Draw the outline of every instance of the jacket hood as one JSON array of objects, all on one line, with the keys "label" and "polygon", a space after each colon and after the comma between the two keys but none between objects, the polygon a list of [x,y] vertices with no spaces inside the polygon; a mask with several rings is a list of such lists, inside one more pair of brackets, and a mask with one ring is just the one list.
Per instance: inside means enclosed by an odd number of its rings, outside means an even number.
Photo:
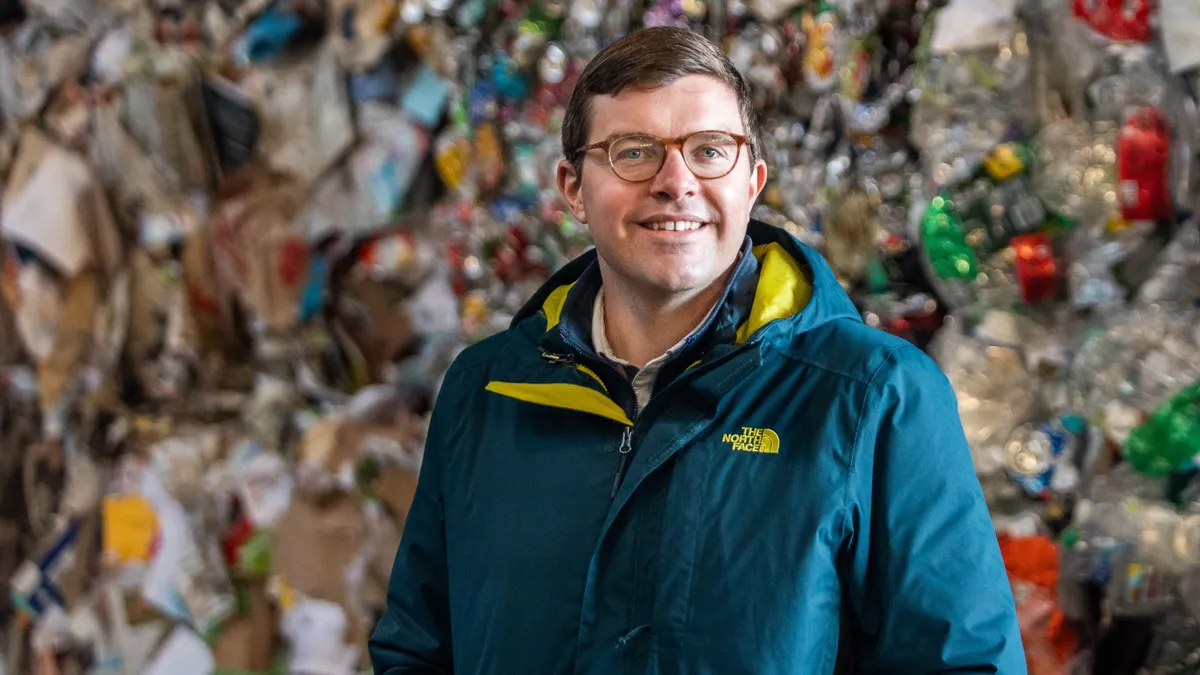
[{"label": "jacket hood", "polygon": [[[814,250],[783,230],[751,218],[747,231],[755,257],[759,259],[759,276],[750,315],[738,335],[738,342],[743,341],[760,328],[776,321],[785,321],[786,332],[794,335],[806,332],[836,319],[861,320],[860,315],[822,256]],[[544,311],[550,324],[556,323],[568,290],[598,258],[594,248],[561,267],[530,299],[514,317],[512,327]]]}]

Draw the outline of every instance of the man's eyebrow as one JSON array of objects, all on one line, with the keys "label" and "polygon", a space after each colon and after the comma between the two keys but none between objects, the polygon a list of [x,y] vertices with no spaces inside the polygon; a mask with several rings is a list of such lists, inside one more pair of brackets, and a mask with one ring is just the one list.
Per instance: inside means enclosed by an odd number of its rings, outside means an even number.
[{"label": "man's eyebrow", "polygon": [[[597,142],[601,142],[610,141],[623,136],[638,135],[655,136],[654,134],[641,130],[617,130],[612,132]],[[709,128],[703,128],[680,135],[679,139],[695,133],[710,132],[722,132],[737,135],[742,135],[746,132],[722,128],[713,127]]]},{"label": "man's eyebrow", "polygon": [[624,130],[620,130],[609,133],[607,136],[591,142],[585,142],[585,146],[614,141],[618,138],[625,136],[636,135],[653,135],[644,131]]},{"label": "man's eyebrow", "polygon": [[612,140],[623,136],[634,135],[653,135],[641,130],[631,130],[616,130],[607,135],[603,140]]}]

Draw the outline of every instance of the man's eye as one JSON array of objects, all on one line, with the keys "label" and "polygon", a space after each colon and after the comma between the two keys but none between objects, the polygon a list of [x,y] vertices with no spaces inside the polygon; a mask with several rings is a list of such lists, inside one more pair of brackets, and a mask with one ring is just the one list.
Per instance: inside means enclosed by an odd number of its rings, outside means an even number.
[{"label": "man's eye", "polygon": [[720,159],[726,156],[726,152],[721,148],[713,146],[705,146],[698,149],[696,154],[699,158],[709,160],[716,159]]},{"label": "man's eye", "polygon": [[642,158],[642,149],[638,148],[630,148],[621,151],[618,155],[618,159],[627,160],[637,160]]}]

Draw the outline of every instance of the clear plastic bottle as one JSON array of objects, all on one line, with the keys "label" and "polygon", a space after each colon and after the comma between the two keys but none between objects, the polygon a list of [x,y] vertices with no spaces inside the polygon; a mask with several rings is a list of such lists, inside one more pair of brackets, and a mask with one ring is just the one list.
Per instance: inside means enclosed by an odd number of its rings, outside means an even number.
[{"label": "clear plastic bottle", "polygon": [[1125,525],[1136,528],[1136,532],[1125,532],[1133,535],[1133,546],[1121,550],[1114,560],[1113,573],[1108,586],[1108,596],[1114,615],[1125,617],[1148,617],[1164,614],[1176,603],[1176,590],[1186,568],[1186,561],[1176,548],[1177,536],[1183,533],[1181,516],[1169,505],[1158,503],[1138,503],[1130,501],[1125,504]]}]

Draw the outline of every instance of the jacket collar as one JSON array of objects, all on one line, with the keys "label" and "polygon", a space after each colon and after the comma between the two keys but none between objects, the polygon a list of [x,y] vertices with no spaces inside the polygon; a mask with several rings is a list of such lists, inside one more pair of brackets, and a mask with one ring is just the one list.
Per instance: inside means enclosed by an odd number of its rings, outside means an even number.
[{"label": "jacket collar", "polygon": [[[748,227],[748,235],[752,241],[752,251],[759,264],[760,275],[751,309],[735,340],[745,341],[762,328],[774,323],[772,333],[784,338],[811,330],[836,319],[862,320],[859,313],[821,255],[780,228],[752,219]],[[541,286],[514,317],[511,325],[537,341],[559,322],[568,294],[584,273],[597,259],[596,251],[591,250],[564,265]]]},{"label": "jacket collar", "polygon": [[[664,367],[656,380],[656,391],[696,368],[696,386],[687,400],[709,408],[718,403],[727,390],[761,362],[768,348],[791,349],[796,336],[833,320],[861,318],[821,256],[779,228],[751,220],[741,258],[719,307],[688,347]],[[539,347],[544,361],[569,367],[521,367],[516,358],[486,387],[491,392],[545,406],[587,412],[630,426],[636,411],[633,391],[622,375],[599,359],[590,343],[591,311],[601,278],[594,249],[567,264],[551,277],[513,319],[513,331]],[[733,358],[745,354],[749,359]]]}]

